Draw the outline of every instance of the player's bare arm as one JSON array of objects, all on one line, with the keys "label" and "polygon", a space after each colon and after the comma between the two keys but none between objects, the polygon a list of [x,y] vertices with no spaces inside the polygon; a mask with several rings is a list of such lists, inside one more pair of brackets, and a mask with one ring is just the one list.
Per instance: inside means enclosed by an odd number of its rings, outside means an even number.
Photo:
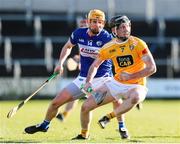
[{"label": "player's bare arm", "polygon": [[93,79],[96,74],[99,67],[99,66],[105,61],[98,58],[92,63],[92,64],[89,69],[88,74],[86,79],[86,83],[84,89],[87,89],[91,84],[89,83],[91,83]]},{"label": "player's bare arm", "polygon": [[63,65],[65,61],[71,52],[73,46],[74,46],[70,41],[69,39],[66,44],[63,46],[59,59],[58,65],[56,66],[54,70],[55,72],[58,71],[61,73],[63,72]]},{"label": "player's bare arm", "polygon": [[152,56],[151,53],[148,53],[142,57],[143,62],[144,60],[145,65],[146,65],[144,69],[135,73],[130,74],[130,73],[124,72],[123,71],[120,75],[121,80],[125,81],[127,80],[136,79],[144,77],[147,77],[151,75],[156,72],[156,65]]}]

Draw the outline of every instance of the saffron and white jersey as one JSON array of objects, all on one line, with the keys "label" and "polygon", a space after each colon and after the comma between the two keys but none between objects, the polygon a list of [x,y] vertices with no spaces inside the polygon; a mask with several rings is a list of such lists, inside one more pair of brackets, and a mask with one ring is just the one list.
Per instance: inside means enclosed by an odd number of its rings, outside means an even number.
[{"label": "saffron and white jersey", "polygon": [[102,60],[112,59],[113,63],[115,67],[115,73],[114,79],[122,83],[129,84],[136,84],[145,85],[146,81],[146,78],[141,78],[125,81],[125,82],[120,80],[119,75],[122,71],[124,71],[130,73],[135,73],[141,70],[145,67],[145,64],[142,59],[142,56],[150,52],[148,48],[148,47],[144,41],[136,37],[132,36],[130,36],[130,38],[124,42],[120,43],[117,42],[116,38],[111,41],[105,45],[103,47],[100,51],[99,54],[99,58]]},{"label": "saffron and white jersey", "polygon": [[[77,28],[71,35],[70,40],[73,45],[77,45],[79,46],[80,56],[80,62],[81,64],[80,73],[79,75],[83,77],[87,77],[87,75],[89,68],[93,62],[96,58],[99,52],[99,49],[102,48],[103,45],[110,41],[111,41],[112,37],[110,33],[109,34],[106,30],[102,30],[98,35],[89,37],[91,36],[88,35],[88,28]],[[97,72],[95,76],[96,77],[108,76],[112,76],[112,64],[111,60],[107,60],[102,63]]]}]

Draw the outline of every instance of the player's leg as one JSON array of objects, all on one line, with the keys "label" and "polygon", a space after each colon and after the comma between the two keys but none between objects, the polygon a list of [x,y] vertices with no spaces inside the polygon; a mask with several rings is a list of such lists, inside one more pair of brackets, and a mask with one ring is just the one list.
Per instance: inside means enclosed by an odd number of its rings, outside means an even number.
[{"label": "player's leg", "polygon": [[73,100],[75,101],[68,102],[65,107],[64,111],[61,113],[62,112],[58,113],[59,114],[55,117],[59,120],[62,121],[64,121],[65,117],[66,118],[76,105],[78,101],[79,100]]},{"label": "player's leg", "polygon": [[[116,117],[118,122],[118,128],[120,135],[122,139],[128,139],[129,137],[128,131],[125,124],[125,115],[123,114],[121,115],[119,115]],[[98,123],[100,126],[100,127],[104,129],[105,128],[107,123],[109,123],[111,118],[114,117],[113,114],[114,113],[110,113],[100,119],[98,122]],[[121,99],[113,101],[113,108],[114,110],[121,105],[123,101],[121,100],[123,99]]]},{"label": "player's leg", "polygon": [[63,89],[62,91],[58,93],[56,97],[54,98],[49,106],[47,111],[46,114],[44,121],[40,124],[32,126],[25,128],[25,132],[31,134],[32,134],[39,131],[46,132],[48,130],[50,122],[56,115],[58,111],[58,108],[65,103],[71,100],[72,100],[72,96],[71,95],[68,91],[69,90]]},{"label": "player's leg", "polygon": [[144,87],[135,87],[137,88],[130,89],[126,94],[124,97],[123,103],[112,112],[106,115],[110,115],[112,116],[108,119],[111,119],[115,117],[118,117],[127,112],[137,105],[137,104],[141,102],[145,99],[147,91],[148,90]]},{"label": "player's leg", "polygon": [[52,101],[47,111],[46,116],[44,120],[41,124],[36,125],[25,128],[25,132],[31,134],[32,134],[39,131],[46,132],[48,130],[50,122],[57,114],[58,110],[59,107],[68,102],[79,98],[85,95],[80,91],[79,87],[78,87],[73,83],[70,84],[60,92],[57,95]]},{"label": "player's leg", "polygon": [[[74,138],[72,139],[87,139],[89,137],[89,133],[90,125],[92,117],[92,113],[91,111],[96,108],[103,105],[113,101],[116,100],[111,96],[109,96],[109,91],[108,93],[107,89],[105,85],[103,85],[97,89],[95,93],[97,94],[94,94],[88,97],[86,101],[83,104],[81,108],[81,134]],[[103,101],[101,101],[100,105],[99,103],[100,98],[102,100],[101,98],[97,97],[98,94],[98,96],[102,94],[103,95],[104,93],[107,95],[101,97],[103,97]]]},{"label": "player's leg", "polygon": [[[120,135],[122,139],[128,139],[130,137],[128,133],[128,131],[125,124],[125,115],[123,114],[119,115],[117,117],[118,124],[118,128]],[[113,104],[113,108],[114,110],[120,106],[123,102],[122,99],[117,100],[119,101],[114,101]],[[110,117],[111,117],[111,113],[110,115],[106,115]]]},{"label": "player's leg", "polygon": [[128,92],[125,97],[125,100],[123,102],[121,106],[120,106],[114,111],[115,115],[120,115],[129,111],[130,110],[139,103],[140,103],[145,99],[147,91],[144,87],[137,87],[135,88],[134,88],[128,91]]}]

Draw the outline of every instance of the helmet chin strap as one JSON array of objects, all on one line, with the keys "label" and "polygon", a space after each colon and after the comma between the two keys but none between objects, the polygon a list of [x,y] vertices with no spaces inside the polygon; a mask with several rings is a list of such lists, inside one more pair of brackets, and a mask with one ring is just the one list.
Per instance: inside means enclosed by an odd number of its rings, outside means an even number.
[{"label": "helmet chin strap", "polygon": [[125,41],[129,38],[125,37],[122,37],[116,36],[117,38],[124,42]]}]

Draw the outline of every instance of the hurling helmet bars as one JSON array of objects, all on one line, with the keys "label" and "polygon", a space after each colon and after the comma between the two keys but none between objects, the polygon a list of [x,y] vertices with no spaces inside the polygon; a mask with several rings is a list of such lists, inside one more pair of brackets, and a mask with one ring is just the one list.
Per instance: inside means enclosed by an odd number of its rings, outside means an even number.
[{"label": "hurling helmet bars", "polygon": [[88,14],[88,20],[92,19],[96,19],[100,20],[105,21],[105,15],[103,11],[96,9],[91,10]]},{"label": "hurling helmet bars", "polygon": [[116,26],[118,26],[122,23],[130,23],[130,21],[128,17],[124,15],[122,16],[123,15],[120,15],[116,16],[112,18],[111,19],[109,24],[110,28],[112,28]]}]

